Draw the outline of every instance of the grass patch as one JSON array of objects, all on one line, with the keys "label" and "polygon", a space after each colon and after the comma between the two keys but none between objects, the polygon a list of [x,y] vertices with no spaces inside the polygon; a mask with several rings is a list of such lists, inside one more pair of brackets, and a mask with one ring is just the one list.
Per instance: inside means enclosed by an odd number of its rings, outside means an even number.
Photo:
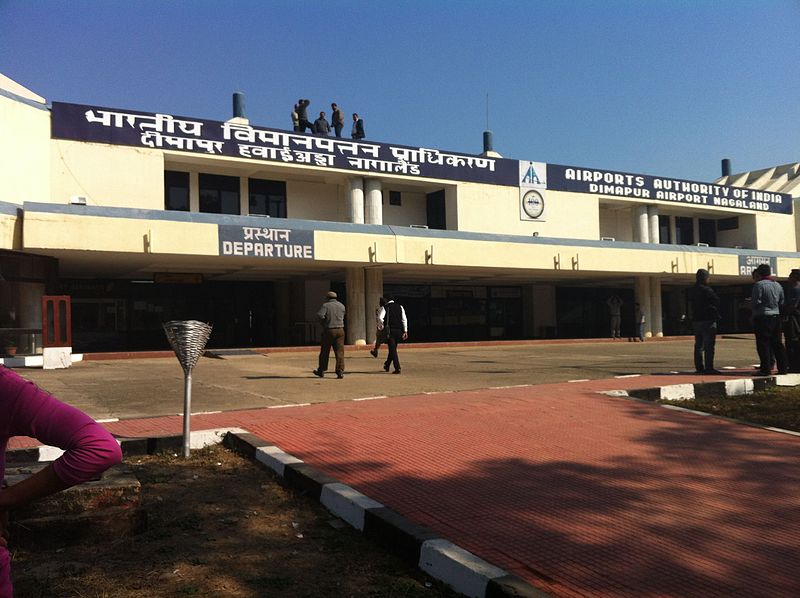
[{"label": "grass patch", "polygon": [[747,395],[727,397],[723,394],[689,400],[675,401],[659,401],[663,404],[669,404],[752,423],[800,432],[800,387],[772,387],[766,390]]}]

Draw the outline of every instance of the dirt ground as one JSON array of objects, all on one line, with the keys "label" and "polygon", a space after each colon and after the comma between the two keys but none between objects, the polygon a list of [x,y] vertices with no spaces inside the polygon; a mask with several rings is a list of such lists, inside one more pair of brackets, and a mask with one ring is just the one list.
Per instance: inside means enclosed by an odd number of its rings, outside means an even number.
[{"label": "dirt ground", "polygon": [[439,597],[456,595],[369,541],[313,501],[281,486],[273,474],[219,446],[195,451],[188,462],[172,454],[127,459],[142,484],[143,501],[149,517],[147,531],[130,539],[109,538],[106,543],[15,553],[12,568],[17,598],[132,598],[200,596],[257,598],[278,597]]}]

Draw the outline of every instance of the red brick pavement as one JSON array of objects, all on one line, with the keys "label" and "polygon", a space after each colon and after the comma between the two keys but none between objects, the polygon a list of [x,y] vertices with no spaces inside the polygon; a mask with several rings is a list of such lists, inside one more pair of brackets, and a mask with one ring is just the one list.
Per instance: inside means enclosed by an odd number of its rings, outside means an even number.
[{"label": "red brick pavement", "polygon": [[[800,592],[796,571],[800,558],[800,511],[798,505],[800,438],[625,399],[595,394],[600,389],[641,387],[698,381],[695,376],[648,377],[402,397],[358,402],[343,402],[286,409],[255,410],[193,417],[193,429],[232,426],[244,427],[479,556],[559,596],[733,596],[796,597]],[[180,433],[180,417],[119,422],[107,425],[114,433],[126,436]]]}]

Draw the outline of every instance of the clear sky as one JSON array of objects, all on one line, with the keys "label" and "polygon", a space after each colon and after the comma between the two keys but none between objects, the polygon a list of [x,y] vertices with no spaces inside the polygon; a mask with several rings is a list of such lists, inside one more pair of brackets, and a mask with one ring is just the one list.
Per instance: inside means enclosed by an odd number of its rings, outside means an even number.
[{"label": "clear sky", "polygon": [[0,0],[0,72],[47,99],[219,120],[231,118],[231,94],[236,90],[246,93],[246,115],[255,126],[289,129],[291,107],[300,96],[311,99],[311,115],[337,101],[346,113],[357,112],[364,118],[367,139],[471,153],[481,152],[489,97],[489,127],[494,133],[494,148],[506,157],[709,181],[720,175],[720,158],[731,157],[735,173],[800,160],[800,0],[542,0],[314,1]]}]

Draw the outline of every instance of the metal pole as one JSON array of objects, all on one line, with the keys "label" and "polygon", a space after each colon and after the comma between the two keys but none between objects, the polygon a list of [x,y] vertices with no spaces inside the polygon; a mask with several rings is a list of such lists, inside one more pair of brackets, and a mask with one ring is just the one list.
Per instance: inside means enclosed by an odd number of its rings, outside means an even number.
[{"label": "metal pole", "polygon": [[191,320],[189,321],[172,321],[163,323],[162,325],[168,340],[176,355],[183,369],[185,375],[184,396],[183,447],[183,458],[190,458],[190,431],[192,370],[202,354],[211,332],[212,326],[200,322]]},{"label": "metal pole", "polygon": [[183,433],[183,458],[190,458],[190,429],[191,407],[191,395],[192,379],[191,370],[185,374],[184,408]]}]

